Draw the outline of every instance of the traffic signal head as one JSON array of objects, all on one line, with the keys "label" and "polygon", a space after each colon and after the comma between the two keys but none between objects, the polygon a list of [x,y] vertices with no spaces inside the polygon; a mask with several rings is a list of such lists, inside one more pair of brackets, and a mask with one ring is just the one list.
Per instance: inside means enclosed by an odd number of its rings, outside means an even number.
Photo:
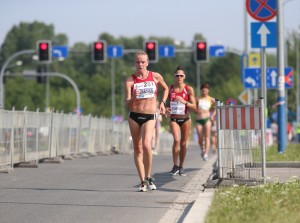
[{"label": "traffic signal head", "polygon": [[51,41],[47,40],[41,40],[37,42],[37,49],[38,59],[40,63],[50,63],[51,61],[51,56],[52,50]]},{"label": "traffic signal head", "polygon": [[208,62],[208,54],[207,43],[204,41],[195,41],[194,48],[194,56],[195,62]]},{"label": "traffic signal head", "polygon": [[102,63],[106,61],[106,42],[104,41],[97,41],[92,44],[92,61],[96,63]]},{"label": "traffic signal head", "polygon": [[149,59],[149,63],[154,63],[158,62],[158,45],[157,41],[145,41],[144,43],[144,47],[145,51],[147,54]]}]

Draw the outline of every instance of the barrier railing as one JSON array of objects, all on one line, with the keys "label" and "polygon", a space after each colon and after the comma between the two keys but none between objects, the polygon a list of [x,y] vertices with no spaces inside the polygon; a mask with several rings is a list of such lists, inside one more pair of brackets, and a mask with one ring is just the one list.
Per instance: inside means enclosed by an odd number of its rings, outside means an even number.
[{"label": "barrier railing", "polygon": [[[37,111],[35,112],[25,110],[23,111],[14,111],[0,110],[0,168],[4,169],[8,168],[12,169],[15,164],[51,158],[71,156],[80,154],[91,155],[91,154],[117,152],[120,153],[132,153],[133,151],[131,136],[127,122],[115,122],[111,119],[103,117],[81,116],[74,114],[68,114],[53,112],[46,113]],[[170,133],[166,132],[161,134],[158,151],[164,152],[172,150],[173,139]]]},{"label": "barrier railing", "polygon": [[217,113],[217,124],[218,146],[218,172],[219,178],[235,178],[246,180],[265,180],[266,173],[265,172],[265,129],[264,106],[264,100],[260,99],[260,105],[248,105],[244,106],[240,105],[224,105],[218,100],[216,109]]}]

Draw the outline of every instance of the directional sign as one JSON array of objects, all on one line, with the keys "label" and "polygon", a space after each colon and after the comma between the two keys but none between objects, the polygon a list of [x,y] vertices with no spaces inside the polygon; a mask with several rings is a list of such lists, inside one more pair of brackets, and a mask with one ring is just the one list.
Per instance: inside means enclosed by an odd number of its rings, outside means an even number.
[{"label": "directional sign", "polygon": [[259,88],[260,86],[260,68],[245,68],[244,71],[244,77],[243,79],[244,83],[244,87],[247,89],[255,88]]},{"label": "directional sign", "polygon": [[123,47],[118,45],[109,45],[107,48],[107,54],[108,58],[121,58],[123,55]]},{"label": "directional sign", "polygon": [[164,57],[169,57],[173,58],[175,55],[175,47],[171,45],[160,45],[159,48],[159,57],[163,58]]},{"label": "directional sign", "polygon": [[209,53],[210,57],[224,57],[225,55],[225,49],[223,45],[216,45],[214,46],[210,46],[209,49]]},{"label": "directional sign", "polygon": [[[244,81],[244,87],[247,89],[256,88],[260,88],[260,81],[261,75],[260,68],[248,68],[244,69],[244,78],[243,83]],[[278,76],[277,68],[269,67],[266,70],[266,87],[269,89],[277,89],[278,87],[278,80],[279,74]],[[285,89],[289,89],[293,88],[293,71],[292,67],[288,67],[284,69],[285,75]]]},{"label": "directional sign", "polygon": [[[278,87],[278,80],[279,74],[278,76],[277,68],[273,67],[271,67],[267,69],[266,82],[267,88],[273,89],[277,89]],[[293,88],[293,69],[290,67],[288,67],[284,69],[284,73],[285,75],[284,79],[285,83],[285,88]]]},{"label": "directional sign", "polygon": [[277,23],[275,22],[267,22],[263,23],[253,22],[255,23],[251,23],[251,47],[254,48],[276,48],[277,46]]},{"label": "directional sign", "polygon": [[267,21],[271,19],[276,16],[277,7],[276,0],[246,0],[246,8],[249,15],[256,20],[263,22]]},{"label": "directional sign", "polygon": [[53,46],[52,49],[52,57],[54,58],[58,58],[58,59],[62,58],[66,58],[68,55],[68,50],[67,46]]}]

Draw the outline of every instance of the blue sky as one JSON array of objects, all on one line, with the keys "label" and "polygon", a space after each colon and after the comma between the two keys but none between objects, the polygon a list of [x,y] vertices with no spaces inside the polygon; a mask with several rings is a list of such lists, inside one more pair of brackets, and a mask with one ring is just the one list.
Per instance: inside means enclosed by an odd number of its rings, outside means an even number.
[{"label": "blue sky", "polygon": [[[68,37],[71,45],[80,41],[87,43],[97,40],[100,33],[107,32],[116,37],[124,36],[129,37],[141,35],[147,38],[152,35],[163,37],[171,37],[179,41],[183,41],[187,44],[191,43],[195,33],[200,33],[204,35],[210,45],[220,43],[228,47],[235,48],[240,50],[244,50],[244,24],[245,0],[187,0],[183,1],[175,0],[153,0],[149,1],[137,0],[51,0],[1,0],[0,7],[0,44],[2,44],[7,33],[15,25],[19,25],[20,22],[29,22],[38,21],[54,25],[56,33],[65,33]],[[287,0],[283,8],[285,33],[295,30],[300,30],[300,0]],[[252,22],[251,18],[248,22]]]}]

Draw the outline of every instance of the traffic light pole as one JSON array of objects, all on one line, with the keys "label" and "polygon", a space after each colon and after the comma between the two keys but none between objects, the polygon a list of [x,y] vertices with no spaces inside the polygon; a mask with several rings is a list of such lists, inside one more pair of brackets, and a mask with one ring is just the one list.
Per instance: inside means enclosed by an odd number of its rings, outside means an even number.
[{"label": "traffic light pole", "polygon": [[37,52],[34,50],[23,50],[18,52],[17,52],[11,55],[6,61],[3,65],[0,72],[0,108],[3,109],[5,108],[5,100],[4,93],[5,95],[4,88],[3,80],[4,78],[4,73],[7,67],[12,60],[18,56],[25,54],[31,54]]},{"label": "traffic light pole", "polygon": [[197,74],[196,78],[197,86],[197,92],[196,90],[197,94],[197,97],[200,97],[200,64],[198,61],[196,64],[196,76]]}]

